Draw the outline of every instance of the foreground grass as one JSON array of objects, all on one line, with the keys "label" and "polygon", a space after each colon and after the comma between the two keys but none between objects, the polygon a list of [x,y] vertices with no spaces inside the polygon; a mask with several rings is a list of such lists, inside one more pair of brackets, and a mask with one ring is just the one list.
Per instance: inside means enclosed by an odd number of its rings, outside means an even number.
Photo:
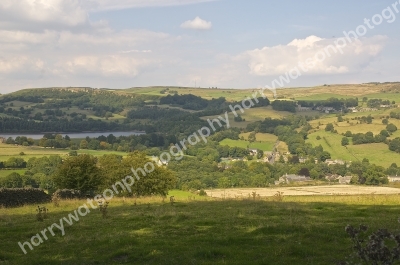
[{"label": "foreground grass", "polygon": [[35,221],[35,205],[11,209],[0,209],[0,264],[193,264],[334,264],[337,260],[342,259],[350,252],[351,243],[344,230],[345,224],[367,224],[373,229],[384,227],[393,230],[398,230],[399,204],[400,199],[399,195],[387,196],[318,196],[284,197],[282,202],[273,201],[272,198],[254,200],[215,200],[183,192],[173,192],[177,202],[173,205],[155,197],[140,199],[135,206],[133,200],[113,199],[109,208],[109,218],[103,220],[99,211],[95,210],[71,226],[65,224],[65,236],[61,236],[59,232],[41,245],[24,255],[18,245],[18,241],[25,241],[80,206],[85,201],[63,201],[58,209],[49,204],[49,218],[42,222]]}]

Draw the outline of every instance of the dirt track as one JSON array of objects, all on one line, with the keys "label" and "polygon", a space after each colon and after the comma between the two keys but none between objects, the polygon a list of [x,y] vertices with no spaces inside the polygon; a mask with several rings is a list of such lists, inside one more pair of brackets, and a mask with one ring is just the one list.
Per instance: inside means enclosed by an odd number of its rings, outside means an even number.
[{"label": "dirt track", "polygon": [[253,192],[255,192],[261,196],[274,196],[278,191],[283,192],[284,196],[314,195],[348,195],[377,194],[400,194],[400,189],[395,188],[383,187],[357,186],[351,185],[332,185],[328,186],[314,186],[292,187],[283,187],[261,188],[252,188],[222,189],[206,190],[208,196],[221,198],[224,197],[228,198],[243,197],[247,197]]}]

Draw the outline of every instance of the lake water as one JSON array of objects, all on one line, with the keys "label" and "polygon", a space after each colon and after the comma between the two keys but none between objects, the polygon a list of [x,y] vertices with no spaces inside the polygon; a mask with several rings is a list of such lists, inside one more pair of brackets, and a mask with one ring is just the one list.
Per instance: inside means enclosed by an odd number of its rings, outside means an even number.
[{"label": "lake water", "polygon": [[[145,134],[144,132],[132,131],[130,132],[96,132],[76,133],[59,133],[64,136],[68,135],[71,139],[81,138],[85,138],[88,136],[91,138],[96,138],[103,135],[107,137],[109,134],[113,134],[116,137],[122,136],[139,135]],[[44,133],[38,134],[4,134],[0,133],[0,137],[2,137],[6,139],[12,136],[15,140],[15,137],[20,136],[26,136],[27,138],[31,138],[35,140],[41,139],[43,137]]]}]

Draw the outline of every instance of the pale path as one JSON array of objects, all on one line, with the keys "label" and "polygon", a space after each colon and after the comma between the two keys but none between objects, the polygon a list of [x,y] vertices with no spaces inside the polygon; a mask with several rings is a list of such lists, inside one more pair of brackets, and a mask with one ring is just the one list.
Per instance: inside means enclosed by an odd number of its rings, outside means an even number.
[{"label": "pale path", "polygon": [[278,191],[283,193],[284,196],[314,195],[350,195],[375,194],[400,194],[400,189],[387,187],[356,186],[354,185],[331,185],[329,186],[313,186],[291,187],[282,187],[260,188],[242,188],[220,189],[206,190],[208,196],[220,198],[225,197],[235,198],[236,197],[247,197],[253,192],[255,192],[261,196],[274,196]]}]

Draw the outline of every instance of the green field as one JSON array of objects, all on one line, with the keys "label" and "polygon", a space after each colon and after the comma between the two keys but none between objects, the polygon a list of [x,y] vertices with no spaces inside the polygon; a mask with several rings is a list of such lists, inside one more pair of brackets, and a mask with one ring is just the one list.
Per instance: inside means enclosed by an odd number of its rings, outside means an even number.
[{"label": "green field", "polygon": [[0,170],[0,178],[6,177],[6,176],[10,175],[10,174],[15,172],[21,175],[25,175],[24,174],[26,170]]},{"label": "green field", "polygon": [[[273,110],[271,106],[266,107],[254,108],[248,109],[244,109],[244,113],[241,113],[239,109],[237,112],[246,121],[238,122],[234,121],[234,115],[232,112],[228,112],[229,121],[230,123],[230,127],[246,128],[247,125],[253,122],[258,121],[264,120],[265,118],[280,119],[290,115],[294,114],[289,112],[283,111],[277,111]],[[210,119],[216,119],[216,118],[221,115],[216,115],[212,116],[207,116],[201,118],[205,120]]]},{"label": "green field", "polygon": [[221,97],[225,97],[229,101],[237,101],[242,100],[247,97],[252,97],[252,94],[258,90],[254,89],[214,89],[202,88],[180,87],[172,87],[164,86],[160,87],[139,87],[122,90],[113,90],[120,93],[133,93],[138,94],[151,95],[163,97],[169,94],[161,94],[160,91],[167,88],[171,91],[177,91],[179,95],[186,94],[192,94],[207,99],[217,98]]},{"label": "green field", "polygon": [[225,139],[219,143],[223,146],[226,145],[232,147],[238,147],[248,149],[246,148],[255,149],[259,149],[265,151],[272,151],[273,147],[275,143],[273,142],[256,142],[250,143],[249,141],[243,140],[239,140]]},{"label": "green field", "polygon": [[[340,159],[348,161],[360,161],[364,158],[368,158],[371,163],[385,167],[389,167],[393,163],[400,160],[400,154],[394,152],[389,150],[387,145],[383,143],[378,143],[358,145],[349,145],[345,147],[341,145],[341,140],[344,136],[329,132],[326,132],[321,130],[310,134],[305,142],[310,143],[314,146],[321,145],[324,149],[330,153],[333,159]],[[321,136],[321,140],[316,140],[317,136]]]},{"label": "green field", "polygon": [[[0,161],[4,161],[11,157],[20,157],[26,160],[33,157],[40,157],[52,155],[66,155],[72,150],[62,149],[44,148],[36,146],[29,147],[12,145],[4,144],[0,143]],[[81,150],[77,150],[78,154],[90,154],[96,156],[101,156],[105,154],[109,154],[111,153],[120,155],[124,156],[128,153],[122,152],[103,150],[87,150],[83,149]],[[19,155],[22,151],[25,155]]]},{"label": "green field", "polygon": [[227,200],[204,198],[180,191],[170,193],[176,197],[176,204],[164,203],[157,197],[138,199],[136,206],[133,199],[112,199],[108,208],[108,219],[102,219],[100,211],[91,209],[90,213],[69,225],[64,222],[65,232],[63,237],[58,229],[54,229],[55,237],[47,232],[48,239],[24,255],[17,242],[25,242],[38,233],[75,210],[87,201],[62,201],[60,207],[55,207],[51,204],[45,205],[49,210],[48,219],[41,223],[35,220],[35,205],[9,209],[0,209],[0,239],[2,243],[0,250],[0,259],[2,264],[30,265],[35,264],[59,265],[86,264],[211,264],[272,264],[276,265],[299,264],[335,264],[350,254],[352,245],[351,241],[344,229],[347,224],[357,225],[366,224],[373,232],[380,228],[386,228],[392,231],[398,231],[398,214],[400,210],[398,195],[324,196],[283,197],[283,202],[274,202],[272,197],[259,199],[255,201],[249,199]]},{"label": "green field", "polygon": [[354,98],[354,96],[344,95],[332,93],[323,93],[321,94],[317,94],[309,96],[305,96],[294,98],[297,100],[315,101],[321,101],[326,100],[330,98],[345,98],[343,99],[350,98]]},{"label": "green field", "polygon": [[[399,91],[400,83],[383,83],[381,84],[334,84],[322,86],[310,87],[285,88],[277,89],[277,96],[285,98],[294,98],[297,100],[324,100],[331,97],[344,98],[358,97],[360,99],[364,96],[371,98],[378,98],[394,100],[400,103],[400,93],[395,93],[396,90]],[[175,87],[160,86],[156,87],[139,87],[121,90],[111,90],[120,93],[130,93],[160,96],[160,97],[168,95],[159,93],[166,88],[170,90],[176,91],[180,94],[191,94],[208,99],[224,97],[229,101],[237,101],[242,100],[246,97],[250,97],[255,92],[259,90],[259,88],[239,89],[214,89],[204,88],[182,87]],[[268,90],[263,91],[267,97],[271,99],[273,98],[273,94]],[[386,90],[386,93],[381,92]]]}]

